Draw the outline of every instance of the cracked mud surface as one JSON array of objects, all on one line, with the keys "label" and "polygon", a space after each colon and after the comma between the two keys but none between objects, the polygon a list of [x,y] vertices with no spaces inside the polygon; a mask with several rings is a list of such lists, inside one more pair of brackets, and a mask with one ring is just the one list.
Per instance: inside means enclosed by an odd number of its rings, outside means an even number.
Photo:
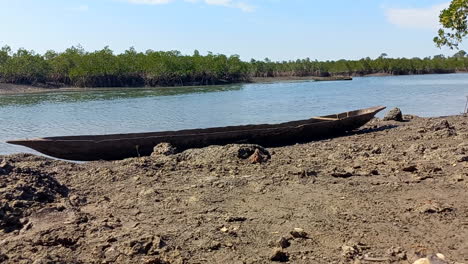
[{"label": "cracked mud surface", "polygon": [[26,154],[0,156],[0,262],[9,263],[269,263],[276,261],[295,263],[411,263],[418,258],[441,252],[450,262],[468,262],[468,145],[468,118],[463,116],[436,118],[422,118],[407,116],[411,120],[402,123],[374,120],[360,130],[347,136],[309,143],[257,151],[260,158],[247,158],[239,154],[245,152],[240,145],[218,146],[190,150],[174,155],[157,155],[111,162],[93,162],[78,164]]}]

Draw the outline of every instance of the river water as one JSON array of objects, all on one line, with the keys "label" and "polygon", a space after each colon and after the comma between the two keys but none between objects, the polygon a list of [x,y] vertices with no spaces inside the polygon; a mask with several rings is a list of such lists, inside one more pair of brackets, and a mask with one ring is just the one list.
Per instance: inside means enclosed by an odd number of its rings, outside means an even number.
[{"label": "river water", "polygon": [[355,78],[351,81],[315,82],[283,82],[263,84],[244,84],[209,87],[187,87],[139,89],[115,89],[42,93],[13,95],[0,95],[0,155],[21,152],[36,153],[24,147],[9,145],[3,142],[9,139],[16,139],[40,137],[91,134],[104,134],[159,131],[247,124],[274,123],[295,120],[380,105],[390,108],[399,107],[405,113],[428,117],[459,114],[463,111],[468,93],[468,74],[449,74],[447,75],[428,75]]}]

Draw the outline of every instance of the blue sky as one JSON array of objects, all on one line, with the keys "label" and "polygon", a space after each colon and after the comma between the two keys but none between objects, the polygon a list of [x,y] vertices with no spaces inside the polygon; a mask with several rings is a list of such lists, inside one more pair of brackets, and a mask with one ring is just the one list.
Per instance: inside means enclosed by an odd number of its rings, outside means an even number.
[{"label": "blue sky", "polygon": [[357,59],[368,56],[374,58],[385,52],[391,57],[422,57],[440,54],[452,55],[454,51],[436,48],[432,42],[437,30],[437,16],[441,9],[449,4],[447,0],[332,0],[325,1],[313,0],[0,0],[0,46],[9,45],[15,49],[22,47],[42,52],[50,49],[61,51],[73,45],[81,44],[86,50],[97,50],[107,45],[118,53],[132,46],[139,50],[177,50],[191,54],[195,48],[203,53],[210,51],[214,53],[239,54],[243,60],[269,58],[275,60],[283,60],[309,57],[320,60]]}]

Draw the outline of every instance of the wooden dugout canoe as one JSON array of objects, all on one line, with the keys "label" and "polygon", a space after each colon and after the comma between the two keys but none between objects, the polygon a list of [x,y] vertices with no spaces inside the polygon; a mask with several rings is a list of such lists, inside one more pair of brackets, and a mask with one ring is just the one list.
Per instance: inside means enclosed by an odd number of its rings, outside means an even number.
[{"label": "wooden dugout canoe", "polygon": [[268,147],[299,143],[339,135],[357,129],[372,119],[379,112],[386,108],[379,106],[369,108],[297,121],[288,122],[279,124],[266,124],[223,127],[160,132],[123,134],[51,137],[32,139],[7,141],[7,143],[24,146],[53,157],[69,160],[83,161],[104,160],[117,160],[131,157],[146,156],[150,155],[157,144],[164,142],[170,143],[180,151],[191,148],[199,148],[211,145],[222,145],[234,143],[248,143],[257,144]]}]

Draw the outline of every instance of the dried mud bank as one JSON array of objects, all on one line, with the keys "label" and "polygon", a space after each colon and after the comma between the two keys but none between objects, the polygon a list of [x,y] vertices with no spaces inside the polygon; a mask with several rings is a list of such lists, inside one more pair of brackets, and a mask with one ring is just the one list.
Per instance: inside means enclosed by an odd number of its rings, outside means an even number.
[{"label": "dried mud bank", "polygon": [[0,95],[5,94],[18,94],[27,93],[44,92],[50,90],[45,88],[36,87],[28,85],[20,85],[4,83],[0,82]]},{"label": "dried mud bank", "polygon": [[301,263],[412,263],[419,258],[443,253],[447,261],[438,263],[468,263],[468,131],[468,116],[427,119],[414,117],[407,122],[374,120],[361,130],[348,136],[322,141],[265,150],[255,146],[230,145],[195,149],[172,155],[169,146],[158,151],[153,157],[138,158],[112,162],[96,162],[77,164],[24,154],[0,157],[0,262],[9,263],[264,263],[280,262]]}]

